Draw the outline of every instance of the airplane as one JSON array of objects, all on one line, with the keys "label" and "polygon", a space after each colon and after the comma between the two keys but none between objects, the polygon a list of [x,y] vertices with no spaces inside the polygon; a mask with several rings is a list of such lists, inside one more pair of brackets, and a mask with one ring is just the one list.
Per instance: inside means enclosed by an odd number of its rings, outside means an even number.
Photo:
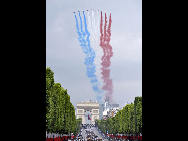
[{"label": "airplane", "polygon": [[78,12],[80,12],[79,10]]},{"label": "airplane", "polygon": [[75,13],[74,11],[73,13]]},{"label": "airplane", "polygon": [[87,11],[88,11],[88,10],[87,9]]}]

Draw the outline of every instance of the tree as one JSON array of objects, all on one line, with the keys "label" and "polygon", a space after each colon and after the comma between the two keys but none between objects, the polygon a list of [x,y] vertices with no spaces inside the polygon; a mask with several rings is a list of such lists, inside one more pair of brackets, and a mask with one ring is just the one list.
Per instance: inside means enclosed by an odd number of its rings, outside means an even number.
[{"label": "tree", "polygon": [[54,79],[54,75],[53,71],[51,71],[50,67],[48,68],[47,66],[46,73],[46,129],[49,133],[50,132],[52,131],[51,127],[53,126],[51,126],[53,123],[52,119],[53,119],[52,115],[50,114],[54,113],[54,108],[53,110],[54,105],[52,100],[53,94]]},{"label": "tree", "polygon": [[[115,125],[115,117],[110,118],[112,119],[112,125],[113,123],[112,132],[113,136],[114,136],[115,136],[116,132]],[[114,137],[113,137],[113,138],[114,141]]]},{"label": "tree", "polygon": [[[142,97],[135,97],[134,103],[128,104],[124,107],[123,108],[122,110],[118,111],[114,118],[108,118],[107,121],[103,120],[96,120],[95,123],[99,128],[102,131],[106,133],[107,130],[109,134],[114,134],[114,135],[118,133],[123,134],[132,134],[137,133],[135,134],[142,133]],[[106,128],[104,128],[104,125],[106,125]]]},{"label": "tree", "polygon": [[108,134],[113,134],[113,122],[112,118],[108,118],[107,121],[107,128]]},{"label": "tree", "polygon": [[134,108],[134,104],[132,104],[134,103],[130,104],[130,130],[132,134],[135,133],[135,119],[134,121],[135,117],[134,119],[135,115]]},{"label": "tree", "polygon": [[129,105],[126,105],[123,109],[124,115],[123,122],[124,120],[123,129],[125,134],[127,134],[129,131]]},{"label": "tree", "polygon": [[71,127],[71,132],[74,132],[76,124],[76,118],[74,108],[74,107],[71,103],[71,122],[72,120]]},{"label": "tree", "polygon": [[116,134],[118,133],[118,125],[119,127],[118,120],[118,111],[114,118],[114,123],[113,121],[114,125],[114,132],[113,130],[114,134]]},{"label": "tree", "polygon": [[123,124],[122,119],[122,110],[119,110],[117,114],[119,115],[117,115],[117,119],[118,125],[117,124],[118,129],[117,132],[121,134],[123,132],[122,128]]},{"label": "tree", "polygon": [[76,125],[73,133],[75,134],[73,135],[77,135],[79,132],[81,128],[81,126],[80,126],[82,122],[82,118],[78,118],[80,119],[76,119]]},{"label": "tree", "polygon": [[[75,114],[74,107],[70,101],[70,97],[67,93],[67,89],[65,90],[62,88],[60,83],[55,83],[54,78],[54,73],[47,66],[46,73],[46,128],[47,132],[50,132],[63,134],[67,134],[74,131],[76,128],[76,119]],[[81,124],[79,119],[79,122],[77,123]]]},{"label": "tree", "polygon": [[134,103],[135,115],[135,130],[136,134],[142,133],[141,129],[142,131],[142,97],[135,97]]},{"label": "tree", "polygon": [[64,124],[64,133],[67,134],[68,134],[70,130],[70,126],[69,123],[70,125],[70,120],[69,111],[70,111],[69,107],[70,97],[67,93],[67,88],[65,91],[65,103],[64,104],[65,108],[64,115],[65,116],[64,119],[65,117]]},{"label": "tree", "polygon": [[107,130],[107,121],[106,120],[102,120],[102,121],[101,125],[102,124],[101,128],[103,129],[101,129],[104,134],[106,134]]}]

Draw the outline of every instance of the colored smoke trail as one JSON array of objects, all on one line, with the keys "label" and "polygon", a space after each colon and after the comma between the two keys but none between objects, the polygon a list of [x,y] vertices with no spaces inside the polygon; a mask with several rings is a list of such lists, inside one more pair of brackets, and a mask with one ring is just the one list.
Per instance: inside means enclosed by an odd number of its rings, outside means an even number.
[{"label": "colored smoke trail", "polygon": [[[75,15],[77,31],[78,35],[78,39],[81,44],[79,45],[81,46],[83,51],[86,55],[85,62],[83,63],[87,66],[87,70],[86,75],[90,78],[90,82],[92,85],[93,90],[97,93],[97,101],[100,102],[101,102],[102,97],[101,96],[102,91],[98,88],[98,82],[97,77],[94,73],[97,71],[95,69],[96,67],[94,63],[95,53],[91,47],[90,46],[90,39],[89,41],[90,34],[87,28],[87,25],[85,15],[83,10],[84,20],[85,28],[85,32],[83,31],[82,24],[82,20],[80,15],[80,11],[79,13],[80,21],[80,26],[81,32],[80,32],[78,24],[78,21],[76,15]],[[89,27],[90,29],[90,24]]]},{"label": "colored smoke trail", "polygon": [[102,71],[101,75],[102,74],[103,75],[102,80],[103,78],[104,86],[101,88],[106,91],[107,91],[107,96],[109,97],[109,101],[112,103],[114,102],[112,94],[113,92],[113,88],[112,79],[108,78],[110,77],[110,68],[109,70],[110,64],[110,59],[113,55],[112,48],[110,44],[109,45],[111,33],[111,21],[112,23],[111,17],[111,13],[109,19],[108,30],[106,31],[107,22],[106,11],[105,14],[105,21],[104,30],[104,35],[103,32],[102,26],[103,24],[102,12],[101,11],[101,16],[100,31],[101,35],[100,40],[100,46],[102,47],[104,55],[103,56],[101,59],[102,59],[102,64],[101,62],[102,68],[101,67]]},{"label": "colored smoke trail", "polygon": [[[101,89],[101,86],[100,85],[103,83],[101,78],[102,76],[101,71],[100,67],[101,69],[101,64],[102,60],[101,62],[102,52],[103,52],[102,49],[99,44],[100,44],[100,30],[99,19],[98,10],[97,13],[97,21],[96,19],[95,21],[95,17],[93,9],[92,9],[91,13],[91,17],[90,19],[89,12],[88,13],[88,27],[89,27],[88,29],[90,33],[91,48],[93,49],[96,55],[94,59],[94,63],[96,67],[95,69],[96,69],[95,75],[96,74],[99,86],[99,87],[97,88]],[[96,21],[96,23],[94,22]]]},{"label": "colored smoke trail", "polygon": [[[95,43],[96,47],[96,52],[95,50],[96,54],[95,62],[96,66],[96,76],[97,74],[98,81],[100,85],[103,84],[102,76],[101,71],[102,73],[101,66],[102,61],[101,59],[103,55],[103,51],[101,47],[100,46],[100,21],[99,14],[100,14],[98,10],[97,12],[97,16],[96,31],[95,29],[96,33],[95,31],[96,37]],[[101,85],[100,88],[102,88]]]}]

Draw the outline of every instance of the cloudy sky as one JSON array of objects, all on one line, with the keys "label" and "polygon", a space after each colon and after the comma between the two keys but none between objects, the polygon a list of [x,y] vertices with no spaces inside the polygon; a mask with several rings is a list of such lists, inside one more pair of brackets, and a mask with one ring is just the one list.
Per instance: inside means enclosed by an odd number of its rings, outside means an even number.
[{"label": "cloudy sky", "polygon": [[107,13],[107,18],[111,12],[112,21],[111,30],[111,36],[110,45],[112,46],[113,56],[111,59],[110,74],[110,78],[112,79],[113,87],[113,95],[114,101],[120,105],[120,107],[124,107],[126,102],[134,102],[134,97],[142,95],[142,0],[47,0],[46,3],[46,67],[50,67],[54,74],[55,83],[61,83],[62,87],[67,90],[70,96],[70,100],[75,108],[78,101],[90,101],[88,100],[96,101],[96,94],[93,90],[89,79],[86,75],[85,54],[83,53],[78,40],[78,36],[76,26],[76,21],[73,12],[76,12],[78,18],[78,11],[84,11],[93,9],[102,11]]}]

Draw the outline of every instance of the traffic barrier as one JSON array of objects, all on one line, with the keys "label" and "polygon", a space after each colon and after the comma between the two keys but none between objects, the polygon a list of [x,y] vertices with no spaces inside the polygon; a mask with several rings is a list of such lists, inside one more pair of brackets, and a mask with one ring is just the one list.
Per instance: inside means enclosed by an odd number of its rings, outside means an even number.
[{"label": "traffic barrier", "polygon": [[61,137],[60,141],[62,141],[67,140],[67,136],[62,136],[64,137]]},{"label": "traffic barrier", "polygon": [[[127,139],[131,140],[129,139],[137,139],[142,140],[142,136],[138,135],[139,136],[126,136],[122,135],[124,136],[116,135],[109,135],[109,137],[113,137],[118,138]],[[54,138],[46,138],[46,141],[66,141],[64,140],[68,141],[66,140],[70,139],[70,136],[65,136],[61,137],[57,137],[53,139]],[[76,136],[72,136],[71,138],[74,139],[72,138],[76,138]],[[105,135],[107,135],[106,133]]]},{"label": "traffic barrier", "polygon": [[112,136],[114,135],[109,135],[110,137],[114,137],[120,139],[118,138],[126,139],[130,139],[128,140],[133,139],[137,139],[142,140],[142,136],[137,135],[139,136],[124,136],[116,135]]},{"label": "traffic barrier", "polygon": [[128,136],[124,136],[125,139],[128,139]]},{"label": "traffic barrier", "polygon": [[60,137],[56,137],[55,139],[54,137],[54,141],[60,141]]},{"label": "traffic barrier", "polygon": [[53,138],[46,138],[46,141],[53,141]]}]

